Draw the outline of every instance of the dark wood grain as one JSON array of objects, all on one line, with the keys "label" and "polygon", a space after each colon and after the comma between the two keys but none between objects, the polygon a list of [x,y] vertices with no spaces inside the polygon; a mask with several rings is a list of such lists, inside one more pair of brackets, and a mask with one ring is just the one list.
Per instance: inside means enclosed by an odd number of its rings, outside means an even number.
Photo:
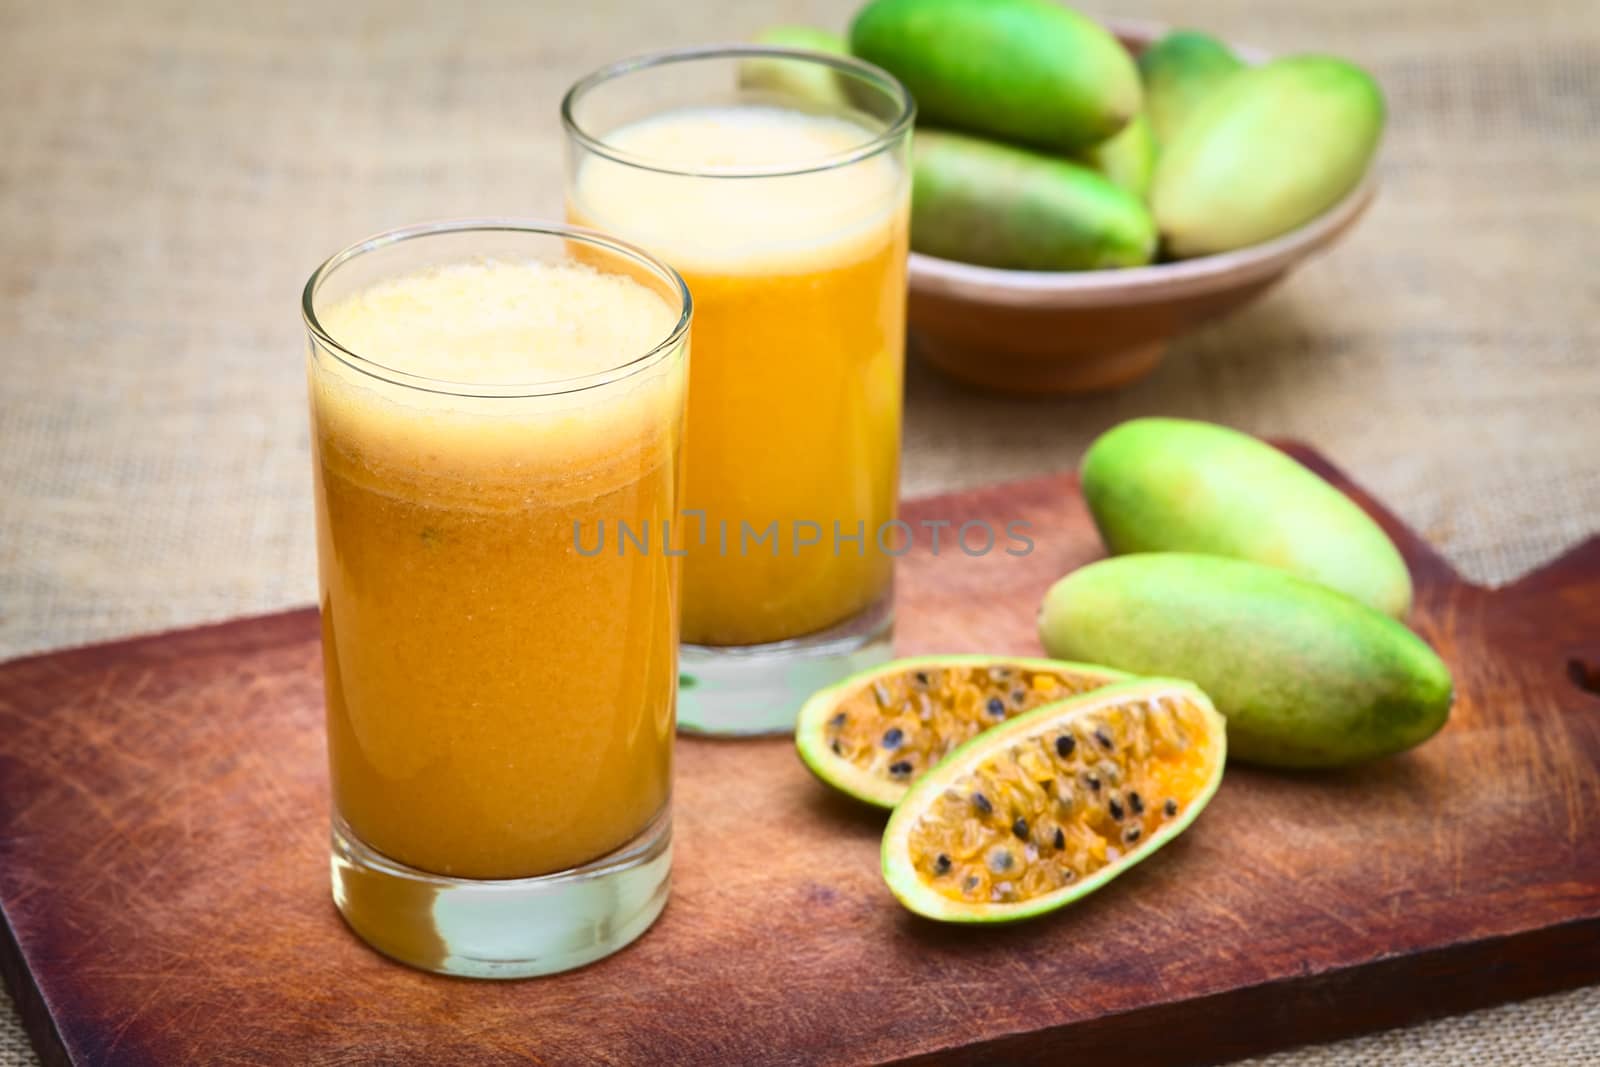
[{"label": "dark wood grain", "polygon": [[[1194,830],[1105,891],[1043,922],[991,931],[941,928],[900,911],[876,874],[881,818],[831,795],[806,774],[785,741],[680,741],[673,899],[658,926],[628,950],[576,973],[506,985],[434,978],[385,962],[345,932],[327,897],[325,774],[315,614],[302,611],[15,661],[0,668],[0,964],[47,1062],[83,1064],[411,1063],[659,1064],[1058,1063],[1096,1052],[1130,1063],[1205,1063],[1600,980],[1600,698],[1577,683],[1600,663],[1600,540],[1498,592],[1470,586],[1389,517],[1374,509],[1405,550],[1419,583],[1414,625],[1453,665],[1460,695],[1448,728],[1415,753],[1347,773],[1282,775],[1236,767]],[[946,539],[937,558],[922,537],[899,571],[899,636],[904,651],[1037,650],[1033,612],[1048,582],[1101,552],[1070,475],[910,503],[906,518],[1032,522],[1033,554],[966,557]]]}]

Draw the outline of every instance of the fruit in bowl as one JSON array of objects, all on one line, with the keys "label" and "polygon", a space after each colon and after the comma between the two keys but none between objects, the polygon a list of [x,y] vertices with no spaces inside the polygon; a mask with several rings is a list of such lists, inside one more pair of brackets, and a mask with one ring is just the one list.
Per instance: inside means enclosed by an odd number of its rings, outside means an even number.
[{"label": "fruit in bowl", "polygon": [[[916,155],[913,245],[918,251],[982,265],[1021,269],[1090,269],[1141,264],[1137,256],[1085,257],[1082,234],[1106,229],[1115,245],[1127,227],[1119,216],[1145,208],[1142,195],[1148,186],[1148,210],[1171,259],[1226,252],[1280,236],[1317,217],[1357,185],[1376,149],[1383,122],[1383,97],[1369,75],[1345,60],[1319,55],[1294,56],[1248,67],[1223,43],[1196,31],[1180,31],[1155,42],[1144,65],[1150,84],[1143,84],[1135,57],[1110,31],[1052,0],[872,0],[855,17],[848,42],[852,52],[900,77],[917,101],[923,124],[965,131],[964,138],[928,130]],[[1091,183],[1097,173],[1124,195],[1074,196],[1058,192]],[[1018,214],[1039,220],[1031,241],[994,238],[1017,229]],[[1149,125],[1154,103],[1160,134]],[[987,210],[989,226],[971,216]]]},{"label": "fruit in bowl", "polygon": [[959,380],[1024,394],[1080,392],[1122,386],[1154,370],[1172,336],[1249,301],[1354,224],[1375,193],[1369,171],[1384,128],[1384,98],[1370,75],[1345,60],[1317,54],[1272,59],[1193,30],[1100,25],[1052,0],[870,0],[850,26],[849,50],[902,79],[919,104],[914,153],[910,317],[916,351]]}]

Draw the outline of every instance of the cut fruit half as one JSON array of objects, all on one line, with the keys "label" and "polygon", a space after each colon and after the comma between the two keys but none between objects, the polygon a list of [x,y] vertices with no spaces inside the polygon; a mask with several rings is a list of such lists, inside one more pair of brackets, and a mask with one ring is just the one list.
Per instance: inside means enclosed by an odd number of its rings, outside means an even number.
[{"label": "cut fruit half", "polygon": [[1204,694],[1189,682],[1144,679],[1113,685],[1024,714],[968,741],[912,786],[889,820],[881,846],[884,876],[893,894],[912,912],[940,921],[974,923],[1017,921],[1046,913],[1087,895],[1163,846],[1192,823],[1220,784],[1226,753],[1225,722]]},{"label": "cut fruit half", "polygon": [[918,777],[966,740],[1027,711],[1134,676],[1107,667],[1015,656],[917,656],[884,663],[813,694],[795,724],[795,745],[810,771],[832,787],[879,808],[893,808]]},{"label": "cut fruit half", "polygon": [[811,696],[798,715],[795,740],[802,760],[822,781],[858,799],[886,809],[894,807],[917,778],[962,743],[989,728],[1035,708],[1132,677],[1114,669],[1056,660],[986,655],[943,655],[899,659],[857,674]]}]

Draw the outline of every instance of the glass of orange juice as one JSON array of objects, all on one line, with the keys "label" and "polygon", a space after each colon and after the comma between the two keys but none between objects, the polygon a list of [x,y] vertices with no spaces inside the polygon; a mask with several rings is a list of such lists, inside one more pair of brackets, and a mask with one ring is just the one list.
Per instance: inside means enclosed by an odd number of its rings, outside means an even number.
[{"label": "glass of orange juice", "polygon": [[717,734],[789,731],[805,695],[890,655],[893,562],[909,533],[896,519],[901,419],[910,187],[908,153],[914,106],[901,84],[881,70],[845,56],[737,45],[662,53],[615,63],[577,82],[562,103],[568,147],[566,209],[570,220],[618,233],[671,263],[686,278],[696,305],[695,352],[691,367],[685,502],[680,520],[684,542],[683,658],[678,721],[687,729]]},{"label": "glass of orange juice", "polygon": [[616,950],[644,932],[665,905],[670,861],[669,795],[674,724],[681,558],[669,552],[588,553],[582,532],[602,523],[662,532],[682,506],[679,493],[691,299],[677,273],[634,247],[574,227],[509,220],[466,220],[383,233],[340,252],[316,271],[304,289],[333,826],[333,897],[351,928],[380,952],[425,970],[479,977],[518,977],[572,968]]}]

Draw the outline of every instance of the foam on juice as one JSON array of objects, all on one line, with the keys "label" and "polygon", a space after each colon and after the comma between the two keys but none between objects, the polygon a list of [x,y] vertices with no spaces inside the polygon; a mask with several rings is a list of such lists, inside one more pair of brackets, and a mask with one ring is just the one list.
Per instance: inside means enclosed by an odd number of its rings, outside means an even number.
[{"label": "foam on juice", "polygon": [[[686,108],[668,112],[610,131],[604,140],[617,154],[664,168],[680,168],[689,173],[679,175],[596,156],[587,157],[575,182],[571,214],[606,232],[614,232],[648,248],[685,273],[754,273],[806,271],[833,265],[857,252],[868,255],[900,206],[901,166],[886,153],[838,165],[855,151],[873,143],[878,132],[851,118],[779,107],[746,105]],[[777,173],[759,178],[740,177],[754,168]]]},{"label": "foam on juice", "polygon": [[[679,403],[677,375],[642,371],[618,387],[561,389],[644,356],[672,335],[679,310],[635,279],[576,262],[479,260],[432,267],[349,294],[318,313],[326,333],[359,359],[351,363],[325,356],[311,383],[323,443],[345,473],[399,492],[408,483],[422,496],[441,496],[482,508],[519,505],[530,488],[542,488],[555,499],[605,492],[617,478],[637,477],[642,452],[665,449],[659,405]],[[509,400],[520,388],[549,395],[533,400]],[[398,371],[416,389],[394,384],[381,375]]]}]

